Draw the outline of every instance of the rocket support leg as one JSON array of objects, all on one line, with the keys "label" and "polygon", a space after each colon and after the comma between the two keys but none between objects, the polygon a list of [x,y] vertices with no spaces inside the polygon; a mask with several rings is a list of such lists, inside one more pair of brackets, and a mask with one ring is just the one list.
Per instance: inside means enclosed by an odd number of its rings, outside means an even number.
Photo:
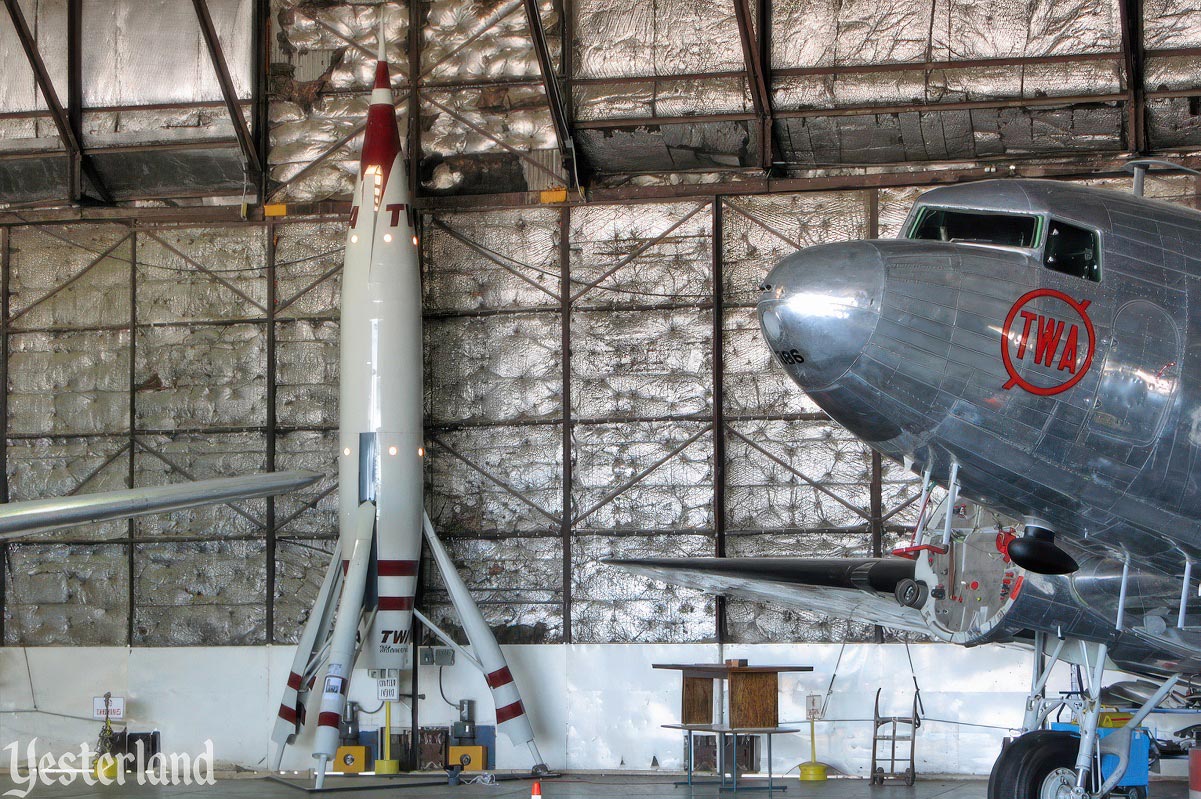
[{"label": "rocket support leg", "polygon": [[275,745],[270,764],[271,770],[279,770],[285,748],[303,727],[305,718],[305,706],[309,690],[308,680],[321,664],[312,662],[327,637],[331,626],[336,597],[341,586],[342,576],[341,564],[342,558],[340,547],[336,545],[309,617],[300,637],[271,737]]},{"label": "rocket support leg", "polygon": [[365,502],[357,508],[353,521],[354,539],[350,545],[349,558],[334,626],[326,675],[322,688],[322,698],[313,756],[317,759],[316,788],[322,788],[324,781],[326,765],[333,757],[338,746],[341,717],[345,706],[350,678],[357,650],[356,639],[363,610],[363,602],[371,551],[376,512],[375,503]]},{"label": "rocket support leg", "polygon": [[536,773],[546,772],[546,767],[537,747],[532,727],[521,700],[519,691],[502,652],[495,638],[450,559],[426,513],[423,517],[423,525],[427,541],[472,648],[481,665],[495,704],[498,731],[504,732],[514,745],[527,744],[534,760]]}]

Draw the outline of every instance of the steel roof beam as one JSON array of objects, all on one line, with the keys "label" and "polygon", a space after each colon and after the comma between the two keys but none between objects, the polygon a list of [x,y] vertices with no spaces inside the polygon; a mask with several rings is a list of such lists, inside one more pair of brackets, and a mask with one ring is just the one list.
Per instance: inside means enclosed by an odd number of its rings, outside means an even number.
[{"label": "steel roof beam", "polygon": [[[574,128],[551,58],[542,21],[538,0],[524,0],[525,12],[534,48],[538,61],[544,89],[555,129],[562,161],[568,184],[574,188],[578,188],[576,177],[577,159],[574,141]],[[567,43],[561,43],[564,47],[571,46]]]},{"label": "steel roof beam", "polygon": [[[270,147],[269,94],[268,72],[270,59],[270,0],[254,0],[254,35],[252,93],[253,132],[257,150],[266,160]],[[260,173],[257,187],[260,198],[267,196],[269,177],[269,164],[264,163]]]},{"label": "steel roof beam", "polygon": [[106,204],[112,204],[112,197],[87,155],[83,152],[82,119],[83,93],[82,88],[82,0],[69,0],[67,8],[67,39],[68,45],[67,66],[68,76],[67,109],[68,122],[80,150],[72,166],[72,176],[77,183],[78,193],[71,193],[71,199],[77,201],[82,195],[82,181],[78,178],[81,171],[85,174],[98,198]]},{"label": "steel roof beam", "polygon": [[[979,109],[1030,108],[1123,102],[1129,101],[1126,93],[1114,94],[1053,97],[1013,98],[999,100],[967,101],[887,106],[847,106],[824,108],[814,108],[773,112],[776,119],[854,116],[889,115],[903,113],[925,113]],[[660,117],[619,118],[580,121],[575,125],[579,129],[615,129],[637,127],[653,127],[677,124],[697,124],[748,121],[756,118],[756,114],[740,113],[722,113],[718,114]]]},{"label": "steel roof beam", "polygon": [[774,112],[769,84],[770,68],[767,62],[765,46],[766,38],[762,35],[766,28],[765,14],[770,13],[766,0],[759,1],[759,35],[754,29],[750,0],[733,0],[736,20],[741,43],[746,75],[754,108],[760,122],[760,143],[761,165],[765,170],[771,170],[774,163]]},{"label": "steel roof beam", "polygon": [[68,114],[61,103],[27,22],[17,0],[3,0],[28,62],[34,73],[39,90],[46,103],[68,155],[69,166],[68,175],[69,199],[76,203],[81,195],[81,185],[80,172],[86,175],[102,201],[111,205],[112,199],[81,146],[79,138]]},{"label": "steel roof beam", "polygon": [[1121,29],[1121,45],[1126,83],[1127,102],[1126,106],[1127,144],[1131,153],[1142,154],[1147,150],[1145,116],[1145,54],[1142,23],[1143,7],[1142,0],[1123,0],[1119,5]]},{"label": "steel roof beam", "polygon": [[206,0],[192,0],[209,55],[221,89],[222,95],[238,141],[250,171],[253,181],[257,186],[263,171],[262,161],[242,112],[228,67]]}]

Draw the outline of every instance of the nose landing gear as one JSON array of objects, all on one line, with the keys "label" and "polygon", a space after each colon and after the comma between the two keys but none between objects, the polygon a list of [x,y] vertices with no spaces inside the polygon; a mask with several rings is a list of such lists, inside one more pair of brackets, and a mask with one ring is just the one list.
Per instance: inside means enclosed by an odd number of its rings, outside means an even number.
[{"label": "nose landing gear", "polygon": [[[1098,733],[1101,711],[1101,685],[1108,653],[1107,644],[1060,637],[1052,651],[1047,652],[1048,634],[1036,633],[1036,650],[1051,657],[1045,666],[1036,658],[1024,725],[1024,734],[1003,749],[994,765],[988,784],[987,799],[1097,799],[1121,795],[1145,798],[1145,775],[1130,769],[1135,731],[1176,685],[1180,676],[1173,676],[1139,707],[1123,727]],[[1047,677],[1066,647],[1079,648],[1077,657],[1086,680],[1086,692],[1049,700],[1045,695]],[[1055,711],[1064,707],[1073,711],[1071,729],[1039,729]],[[1146,757],[1145,747],[1139,756]]]},{"label": "nose landing gear", "polygon": [[987,796],[991,799],[1073,799],[1077,776],[1072,767],[1079,747],[1079,739],[1067,732],[1047,730],[1038,730],[1022,736],[1005,748],[995,763],[989,779]]}]

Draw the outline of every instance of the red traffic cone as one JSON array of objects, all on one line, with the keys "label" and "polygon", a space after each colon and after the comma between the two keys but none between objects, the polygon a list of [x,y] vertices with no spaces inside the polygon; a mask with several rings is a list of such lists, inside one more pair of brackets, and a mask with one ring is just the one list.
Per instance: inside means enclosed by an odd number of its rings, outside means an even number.
[{"label": "red traffic cone", "polygon": [[532,786],[531,791],[531,799],[541,799],[542,794],[540,782],[539,781],[535,781]]}]

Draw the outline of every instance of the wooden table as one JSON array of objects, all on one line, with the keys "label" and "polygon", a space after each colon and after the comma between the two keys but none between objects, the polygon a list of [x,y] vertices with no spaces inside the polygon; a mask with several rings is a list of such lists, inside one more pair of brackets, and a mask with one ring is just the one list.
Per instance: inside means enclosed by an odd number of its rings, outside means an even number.
[{"label": "wooden table", "polygon": [[[663,725],[667,728],[685,730],[688,740],[687,785],[693,785],[693,746],[692,737],[695,732],[708,732],[718,735],[718,754],[722,785],[725,790],[724,743],[726,735],[762,735],[767,738],[768,758],[768,790],[783,790],[785,786],[775,786],[772,777],[772,735],[792,733],[797,730],[779,727],[778,708],[779,674],[786,672],[812,672],[814,667],[801,665],[761,666],[739,665],[735,663],[711,664],[653,664],[653,668],[680,671],[682,676],[681,723]],[[714,680],[725,680],[728,684],[728,724],[717,725],[713,719]],[[737,759],[735,755],[732,790],[737,791]]]},{"label": "wooden table", "polygon": [[699,732],[717,734],[717,750],[719,757],[724,753],[726,735],[733,735],[735,742],[735,753],[731,769],[731,782],[727,788],[725,777],[725,769],[721,768],[720,780],[721,790],[731,790],[736,794],[739,788],[737,758],[737,735],[763,735],[767,740],[767,770],[768,786],[743,786],[743,790],[766,790],[770,792],[777,790],[786,790],[786,786],[775,786],[772,768],[772,736],[778,734],[791,734],[799,731],[795,729],[779,727],[733,727],[728,725],[710,724],[664,724],[664,728],[685,730],[687,741],[687,780],[676,785],[686,784],[691,787],[696,784],[693,779],[693,734]]}]

